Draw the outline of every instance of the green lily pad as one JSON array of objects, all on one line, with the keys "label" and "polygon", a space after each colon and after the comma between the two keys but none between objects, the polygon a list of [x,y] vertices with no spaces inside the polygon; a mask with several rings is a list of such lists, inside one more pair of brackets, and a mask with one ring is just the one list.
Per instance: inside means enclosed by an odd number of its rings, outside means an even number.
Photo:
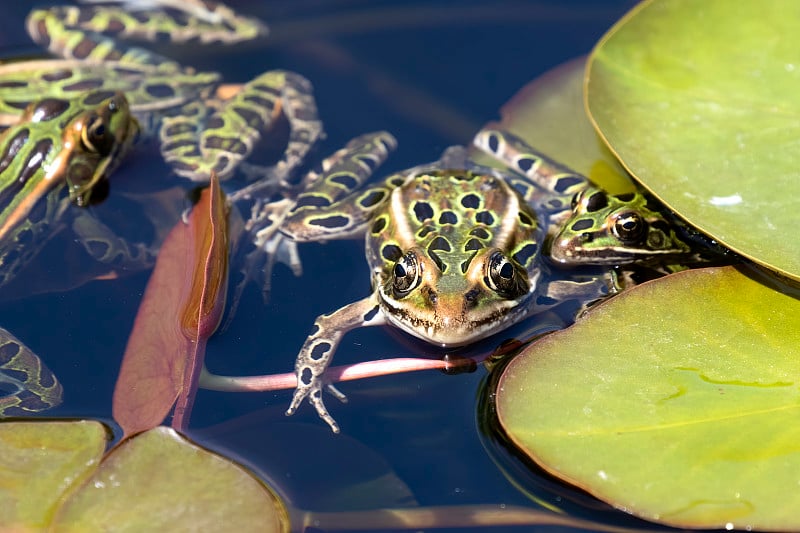
[{"label": "green lily pad", "polygon": [[170,428],[158,427],[126,441],[107,456],[98,470],[60,509],[54,522],[54,527],[74,531],[85,531],[93,529],[113,529],[118,531],[173,530],[214,530],[224,523],[224,528],[233,531],[288,531],[288,513],[275,494],[265,488],[258,479],[230,461],[194,445]]},{"label": "green lily pad", "polygon": [[800,476],[800,358],[796,357],[800,339],[800,301],[753,280],[732,267],[689,270],[635,287],[593,308],[572,327],[539,340],[511,362],[501,375],[496,400],[498,418],[514,443],[549,472],[622,509],[647,519],[684,527],[789,530],[800,529],[798,480]]},{"label": "green lily pad", "polygon": [[3,527],[22,530],[45,530],[64,491],[74,482],[80,483],[95,470],[105,449],[109,434],[100,423],[89,421],[70,422],[0,422],[0,515]]},{"label": "green lily pad", "polygon": [[289,531],[288,511],[276,495],[251,474],[228,460],[194,445],[169,428],[156,428],[127,440],[103,457],[109,434],[101,423],[89,421],[69,422],[0,422],[0,456],[4,466],[0,470],[0,513],[3,530],[28,531],[53,529],[60,531],[85,531],[218,530],[224,523],[224,528],[239,531]]},{"label": "green lily pad", "polygon": [[728,0],[676,1],[644,1],[610,30],[591,54],[587,76],[587,105],[598,131],[629,171],[668,206],[704,232],[751,259],[800,281],[800,240],[791,238],[800,223],[800,213],[795,206],[800,190],[798,134],[800,130],[800,32],[796,21],[800,20],[800,4],[794,0],[766,0],[759,2],[732,2]]}]

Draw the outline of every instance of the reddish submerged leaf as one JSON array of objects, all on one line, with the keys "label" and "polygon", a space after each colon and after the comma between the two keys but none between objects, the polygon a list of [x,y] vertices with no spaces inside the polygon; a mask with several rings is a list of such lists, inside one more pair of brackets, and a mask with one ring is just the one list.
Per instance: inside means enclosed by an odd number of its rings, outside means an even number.
[{"label": "reddish submerged leaf", "polygon": [[216,175],[212,174],[211,185],[201,193],[201,198],[192,210],[187,223],[181,221],[171,230],[160,250],[156,265],[146,288],[124,356],[113,399],[113,415],[127,436],[159,425],[177,402],[172,425],[182,430],[187,424],[204,356],[206,341],[219,325],[225,302],[228,267],[227,205]]}]

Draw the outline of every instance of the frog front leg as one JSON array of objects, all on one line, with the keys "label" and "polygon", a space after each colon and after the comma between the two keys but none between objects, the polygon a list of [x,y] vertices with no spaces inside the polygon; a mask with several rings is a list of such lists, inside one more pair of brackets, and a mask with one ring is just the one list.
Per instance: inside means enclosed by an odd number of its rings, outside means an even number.
[{"label": "frog front leg", "polygon": [[325,373],[331,362],[336,349],[345,333],[356,328],[385,324],[385,318],[379,307],[377,294],[373,292],[371,296],[345,306],[333,313],[319,316],[315,321],[313,331],[307,338],[296,359],[295,368],[297,379],[297,386],[286,414],[293,415],[306,397],[316,410],[320,418],[328,424],[334,433],[339,433],[339,427],[324,405],[322,390],[324,386],[341,401],[346,401],[345,396],[326,380]]},{"label": "frog front leg", "polygon": [[264,180],[253,183],[229,195],[229,201],[235,203],[242,199],[253,200],[252,209],[244,228],[251,236],[255,248],[246,255],[241,272],[242,276],[234,291],[233,305],[239,300],[246,284],[255,277],[260,281],[265,301],[269,292],[272,266],[276,261],[286,263],[297,277],[302,274],[302,266],[297,249],[298,242],[318,242],[360,236],[373,211],[387,196],[392,185],[385,183],[367,188],[359,192],[359,188],[370,178],[375,169],[384,162],[397,143],[391,134],[380,131],[362,135],[353,139],[344,147],[325,159],[318,167],[306,174],[299,185],[296,198],[285,197],[279,200],[272,200],[270,190],[273,184]]}]

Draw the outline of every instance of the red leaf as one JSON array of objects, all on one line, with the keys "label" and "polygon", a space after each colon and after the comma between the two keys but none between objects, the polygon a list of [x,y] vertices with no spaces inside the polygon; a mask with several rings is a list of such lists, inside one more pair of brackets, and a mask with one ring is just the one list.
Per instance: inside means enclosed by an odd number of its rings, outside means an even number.
[{"label": "red leaf", "polygon": [[206,341],[219,325],[225,302],[228,267],[227,205],[216,175],[212,174],[210,187],[202,191],[200,200],[192,210],[187,223],[180,221],[167,236],[159,252],[157,262],[146,289],[124,355],[113,398],[113,415],[127,436],[160,425],[176,402],[172,426],[182,429],[187,425],[205,352]]}]

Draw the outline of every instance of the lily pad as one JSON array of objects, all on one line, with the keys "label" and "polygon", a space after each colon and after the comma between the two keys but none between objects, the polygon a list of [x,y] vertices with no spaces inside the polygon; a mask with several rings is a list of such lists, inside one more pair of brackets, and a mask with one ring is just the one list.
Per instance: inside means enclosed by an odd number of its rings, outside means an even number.
[{"label": "lily pad", "polygon": [[789,530],[800,529],[798,480],[800,476],[800,425],[797,420],[800,409],[800,362],[796,348],[800,343],[800,300],[749,278],[731,266],[686,271],[635,287],[593,308],[572,327],[546,337],[532,345],[510,363],[501,377],[496,398],[498,418],[514,443],[549,472],[622,509],[647,519],[684,527]]},{"label": "lily pad", "polygon": [[214,530],[221,526],[232,531],[288,531],[288,514],[277,496],[263,486],[259,480],[225,458],[213,454],[187,441],[171,428],[159,427],[130,439],[111,452],[94,475],[63,505],[54,522],[54,527],[74,531],[101,529],[134,531],[157,530]]},{"label": "lily pad", "polygon": [[12,530],[45,530],[62,495],[72,482],[79,483],[94,472],[105,449],[109,435],[101,424],[89,421],[71,422],[0,422],[0,515],[3,527]]},{"label": "lily pad", "polygon": [[238,531],[288,531],[288,512],[278,497],[251,474],[228,460],[194,445],[169,428],[157,428],[127,440],[103,458],[109,434],[101,423],[89,421],[69,422],[0,422],[0,453],[4,466],[0,471],[0,513],[3,530],[24,531],[54,530],[65,531],[111,530],[118,531],[183,530],[217,530],[222,526]]},{"label": "lily pad", "polygon": [[587,106],[598,131],[629,171],[647,188],[690,223],[746,257],[800,281],[800,240],[790,238],[800,223],[796,200],[800,192],[799,145],[800,115],[800,33],[796,22],[800,19],[800,3],[793,0],[766,0],[759,2],[702,1],[644,1],[609,31],[592,53],[587,72]]}]

